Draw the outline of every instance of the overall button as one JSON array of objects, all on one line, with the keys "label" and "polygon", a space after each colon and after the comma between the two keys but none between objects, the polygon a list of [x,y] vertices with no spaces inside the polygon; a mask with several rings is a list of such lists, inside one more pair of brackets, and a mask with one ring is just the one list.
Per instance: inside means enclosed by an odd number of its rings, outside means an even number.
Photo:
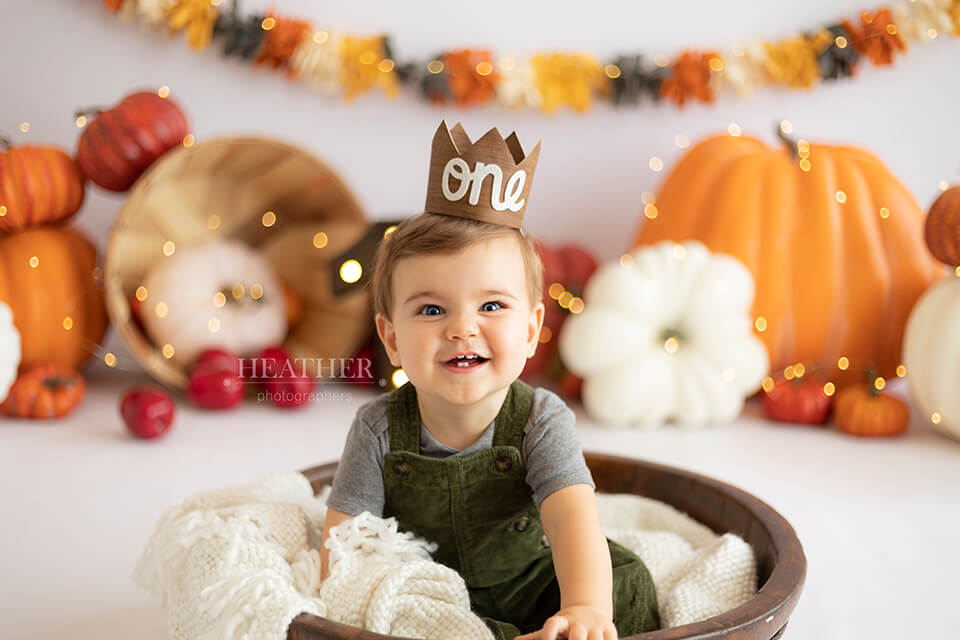
[{"label": "overall button", "polygon": [[512,461],[509,457],[501,456],[496,459],[495,464],[496,469],[501,472],[506,472],[512,469]]},{"label": "overall button", "polygon": [[514,521],[514,529],[519,532],[525,531],[528,527],[530,523],[530,517],[524,516]]},{"label": "overall button", "polygon": [[405,461],[397,461],[393,464],[393,468],[396,473],[402,476],[408,475],[410,470],[410,465]]}]

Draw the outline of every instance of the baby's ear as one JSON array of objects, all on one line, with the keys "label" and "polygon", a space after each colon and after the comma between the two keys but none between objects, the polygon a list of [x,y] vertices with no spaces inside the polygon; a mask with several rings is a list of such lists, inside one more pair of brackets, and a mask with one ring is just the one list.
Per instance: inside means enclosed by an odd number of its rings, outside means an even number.
[{"label": "baby's ear", "polygon": [[375,315],[375,322],[378,335],[384,347],[393,366],[398,367],[402,367],[400,360],[396,334],[392,323],[387,317],[380,313]]},{"label": "baby's ear", "polygon": [[529,349],[528,354],[528,358],[532,357],[535,353],[539,342],[539,338],[545,315],[545,308],[544,304],[541,300],[532,308],[528,328],[528,343]]}]

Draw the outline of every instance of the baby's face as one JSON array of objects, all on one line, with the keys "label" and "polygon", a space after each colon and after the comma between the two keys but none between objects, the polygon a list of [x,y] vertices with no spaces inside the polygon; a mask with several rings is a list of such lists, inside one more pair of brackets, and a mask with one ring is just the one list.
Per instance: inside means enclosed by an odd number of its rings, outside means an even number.
[{"label": "baby's face", "polygon": [[[535,353],[544,312],[543,302],[528,299],[523,259],[516,238],[504,237],[481,242],[455,254],[414,256],[399,260],[392,277],[393,297],[392,321],[377,315],[378,331],[394,366],[401,366],[419,393],[429,393],[456,405],[473,404],[506,387],[519,377],[527,359]],[[466,354],[479,357],[457,361],[456,356]]]}]

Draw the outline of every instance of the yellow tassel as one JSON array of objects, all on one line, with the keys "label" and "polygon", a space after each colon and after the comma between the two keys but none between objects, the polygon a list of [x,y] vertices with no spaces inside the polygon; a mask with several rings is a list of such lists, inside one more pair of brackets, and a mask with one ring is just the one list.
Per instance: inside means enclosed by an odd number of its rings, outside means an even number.
[{"label": "yellow tassel", "polygon": [[186,28],[186,40],[190,48],[198,51],[205,48],[209,45],[214,27],[218,14],[217,8],[208,0],[177,0],[164,9],[168,27],[173,31],[179,31]]},{"label": "yellow tassel", "polygon": [[766,54],[765,66],[770,76],[775,82],[798,88],[810,88],[819,80],[819,68],[817,62],[817,53],[814,43],[803,35],[792,38],[786,39],[774,44],[764,43]]},{"label": "yellow tassel", "polygon": [[350,100],[356,96],[378,87],[391,98],[396,97],[398,90],[396,75],[391,69],[385,72],[380,64],[384,59],[383,36],[367,37],[359,37],[345,36],[341,43],[342,79],[345,99]]},{"label": "yellow tassel", "polygon": [[584,112],[590,109],[594,91],[601,92],[606,86],[601,66],[595,58],[586,54],[571,55],[567,54],[539,54],[531,60],[535,74],[536,82],[541,98],[541,109],[547,113],[551,113],[561,106],[568,106],[579,112]]}]

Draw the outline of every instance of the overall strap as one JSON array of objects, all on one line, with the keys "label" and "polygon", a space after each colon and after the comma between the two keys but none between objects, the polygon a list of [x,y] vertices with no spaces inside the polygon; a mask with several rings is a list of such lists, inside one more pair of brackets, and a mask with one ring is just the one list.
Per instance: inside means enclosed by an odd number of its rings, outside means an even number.
[{"label": "overall strap", "polygon": [[523,436],[523,431],[528,421],[532,409],[534,392],[533,387],[518,379],[512,383],[502,407],[495,420],[493,446],[509,445],[520,449]]},{"label": "overall strap", "polygon": [[420,439],[420,416],[415,389],[409,381],[391,393],[387,402],[387,409],[389,433],[390,451],[395,452],[405,451],[419,453]]}]

